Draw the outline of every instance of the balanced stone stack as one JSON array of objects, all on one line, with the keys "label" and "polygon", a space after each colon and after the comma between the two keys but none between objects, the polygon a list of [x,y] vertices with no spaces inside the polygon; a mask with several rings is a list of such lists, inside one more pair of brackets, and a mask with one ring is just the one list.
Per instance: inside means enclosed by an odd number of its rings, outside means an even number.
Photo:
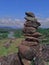
[{"label": "balanced stone stack", "polygon": [[[32,60],[38,57],[39,58],[41,58],[42,54],[41,52],[42,48],[40,48],[40,43],[39,45],[40,40],[39,42],[39,37],[43,35],[38,32],[37,31],[38,27],[41,25],[38,21],[37,23],[37,19],[36,19],[34,14],[30,12],[27,12],[25,13],[26,15],[25,19],[26,21],[24,25],[23,33],[24,33],[25,40],[23,40],[19,47],[19,54],[21,57],[31,61]],[[44,65],[43,61],[41,61],[40,64],[35,63],[35,65]],[[38,58],[38,60],[39,60],[39,59]],[[36,60],[35,61],[36,63]]]},{"label": "balanced stone stack", "polygon": [[23,31],[25,38],[24,45],[26,41],[26,45],[28,42],[28,46],[29,44],[32,45],[30,44],[34,45],[38,45],[39,41],[38,37],[42,36],[41,35],[38,31],[37,33],[37,29],[40,25],[39,21],[38,23],[37,20],[34,15],[34,14],[30,12],[26,12],[25,15],[26,13],[26,18],[25,16],[26,21],[24,25],[24,27]]}]

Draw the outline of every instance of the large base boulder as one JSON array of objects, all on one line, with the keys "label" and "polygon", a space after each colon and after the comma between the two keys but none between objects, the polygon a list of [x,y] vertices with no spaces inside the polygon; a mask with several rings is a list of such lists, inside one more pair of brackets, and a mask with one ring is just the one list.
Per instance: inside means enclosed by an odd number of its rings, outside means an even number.
[{"label": "large base boulder", "polygon": [[28,60],[32,60],[35,56],[36,54],[33,49],[28,46],[22,45],[19,46],[19,51],[18,49],[20,57],[24,58]]}]

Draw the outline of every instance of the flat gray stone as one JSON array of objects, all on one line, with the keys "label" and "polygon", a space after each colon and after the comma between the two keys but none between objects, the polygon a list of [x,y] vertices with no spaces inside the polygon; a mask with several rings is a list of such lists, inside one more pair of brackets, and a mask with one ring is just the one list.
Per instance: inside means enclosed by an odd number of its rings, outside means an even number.
[{"label": "flat gray stone", "polygon": [[24,27],[23,32],[24,33],[32,33],[36,32],[36,28],[30,27]]},{"label": "flat gray stone", "polygon": [[27,17],[23,17],[27,20],[30,21],[37,21],[37,19],[36,18],[25,16]]},{"label": "flat gray stone", "polygon": [[34,13],[30,12],[26,12],[24,13],[28,16],[35,17]]},{"label": "flat gray stone", "polygon": [[28,27],[32,27],[37,28],[41,25],[40,23],[36,21],[37,22],[30,21],[26,21],[24,24],[24,26]]}]

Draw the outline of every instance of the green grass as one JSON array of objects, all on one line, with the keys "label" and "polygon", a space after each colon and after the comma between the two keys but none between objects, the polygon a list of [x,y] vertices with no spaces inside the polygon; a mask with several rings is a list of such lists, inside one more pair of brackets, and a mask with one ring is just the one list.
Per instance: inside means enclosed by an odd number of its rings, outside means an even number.
[{"label": "green grass", "polygon": [[22,38],[18,38],[18,39],[12,41],[12,42],[9,48],[5,48],[4,45],[5,43],[9,41],[9,39],[4,39],[0,40],[0,56],[9,55],[7,54],[18,52],[18,47],[17,49],[18,46],[21,42]]}]

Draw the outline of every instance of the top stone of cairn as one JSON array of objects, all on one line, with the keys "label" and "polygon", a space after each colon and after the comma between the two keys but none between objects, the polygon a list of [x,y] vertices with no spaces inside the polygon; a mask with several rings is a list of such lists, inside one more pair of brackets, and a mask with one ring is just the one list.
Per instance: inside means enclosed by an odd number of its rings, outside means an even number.
[{"label": "top stone of cairn", "polygon": [[[25,15],[27,16],[24,17],[26,21],[27,20],[28,24],[25,24],[28,25],[29,24],[30,27],[30,24],[32,24],[32,26],[37,27],[41,25],[37,20],[34,14],[35,13],[29,12],[25,12]],[[33,23],[29,23],[30,22],[31,22]]]},{"label": "top stone of cairn", "polygon": [[31,17],[35,17],[34,13],[30,12],[25,12],[26,15]]}]

